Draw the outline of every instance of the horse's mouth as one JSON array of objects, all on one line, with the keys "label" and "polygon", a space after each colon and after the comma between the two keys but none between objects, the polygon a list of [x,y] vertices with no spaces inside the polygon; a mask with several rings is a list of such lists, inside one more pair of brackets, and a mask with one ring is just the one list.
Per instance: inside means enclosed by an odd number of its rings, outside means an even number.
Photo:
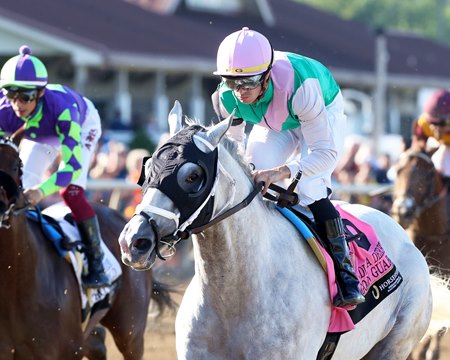
[{"label": "horse's mouth", "polygon": [[141,271],[150,270],[153,266],[155,263],[155,257],[153,257],[153,262],[149,259],[146,260],[142,262],[138,261],[133,261],[124,256],[122,256],[122,262],[126,265],[130,267],[134,270]]},{"label": "horse's mouth", "polygon": [[137,257],[131,256],[124,254],[122,254],[122,262],[126,265],[137,271],[143,271],[148,270],[152,268],[155,262],[156,258],[156,253],[157,252],[153,251],[147,257],[143,257],[142,255]]},{"label": "horse's mouth", "polygon": [[408,228],[412,223],[413,219],[413,211],[407,210],[403,208],[399,209],[395,208],[391,210],[391,217],[397,222],[404,228]]}]

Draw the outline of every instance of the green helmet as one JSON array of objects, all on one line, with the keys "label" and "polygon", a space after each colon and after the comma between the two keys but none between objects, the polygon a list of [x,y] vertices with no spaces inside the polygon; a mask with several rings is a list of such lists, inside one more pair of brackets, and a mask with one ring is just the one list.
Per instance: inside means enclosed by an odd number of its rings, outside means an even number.
[{"label": "green helmet", "polygon": [[12,57],[6,62],[1,70],[0,77],[0,88],[18,88],[31,89],[42,88],[46,86],[48,82],[48,75],[46,67],[41,60],[34,56],[31,56],[31,48],[26,45],[22,45],[19,50],[19,55]]}]

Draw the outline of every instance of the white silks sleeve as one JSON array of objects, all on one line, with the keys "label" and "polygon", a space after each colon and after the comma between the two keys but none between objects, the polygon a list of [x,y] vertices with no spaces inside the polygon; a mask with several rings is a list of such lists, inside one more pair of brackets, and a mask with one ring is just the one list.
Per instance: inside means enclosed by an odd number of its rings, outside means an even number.
[{"label": "white silks sleeve", "polygon": [[301,123],[301,130],[303,137],[308,149],[308,154],[303,154],[299,153],[294,159],[287,164],[293,177],[300,169],[305,176],[311,176],[336,167],[338,154],[328,116],[334,116],[327,111],[318,79],[307,79],[295,93],[292,102],[292,106],[294,111]]}]

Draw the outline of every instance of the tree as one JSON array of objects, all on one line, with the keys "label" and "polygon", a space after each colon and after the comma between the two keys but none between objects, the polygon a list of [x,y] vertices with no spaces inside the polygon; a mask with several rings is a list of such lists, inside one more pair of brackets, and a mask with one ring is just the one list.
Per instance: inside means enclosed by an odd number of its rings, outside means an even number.
[{"label": "tree", "polygon": [[292,0],[301,3],[308,4],[313,7],[334,13],[345,19],[354,20],[368,24],[375,27],[395,28],[404,31],[410,31],[418,33],[428,38],[450,43],[450,6],[448,0],[410,0],[406,1],[390,0]]}]

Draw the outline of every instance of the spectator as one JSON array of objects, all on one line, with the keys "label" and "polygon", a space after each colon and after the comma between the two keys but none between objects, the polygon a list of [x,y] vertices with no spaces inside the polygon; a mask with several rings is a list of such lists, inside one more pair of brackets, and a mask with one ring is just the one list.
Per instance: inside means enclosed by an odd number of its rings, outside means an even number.
[{"label": "spectator", "polygon": [[[144,157],[150,156],[150,152],[145,149],[134,149],[129,152],[126,161],[127,176],[126,179],[130,182],[137,183],[141,173],[143,161]],[[122,207],[122,211],[124,215],[127,219],[131,218],[137,205],[141,202],[142,198],[142,191],[139,187],[138,189],[134,190],[126,195],[122,195],[122,200],[123,204]]]}]

